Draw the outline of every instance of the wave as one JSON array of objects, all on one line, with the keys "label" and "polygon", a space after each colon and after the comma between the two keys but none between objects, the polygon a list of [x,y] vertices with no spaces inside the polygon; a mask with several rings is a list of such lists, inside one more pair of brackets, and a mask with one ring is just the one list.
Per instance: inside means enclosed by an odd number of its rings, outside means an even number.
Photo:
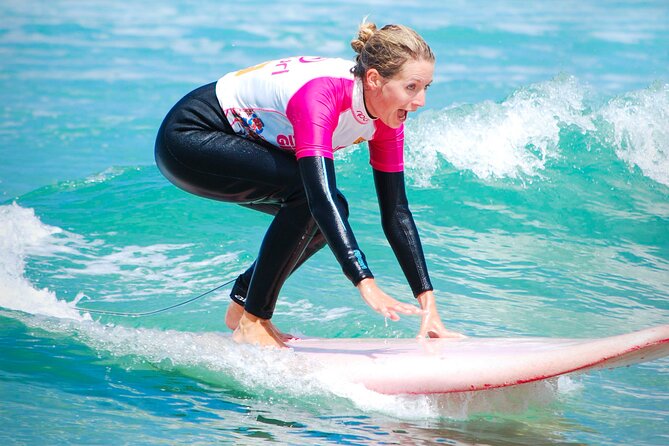
[{"label": "wave", "polygon": [[[669,106],[669,84],[660,83],[610,99],[598,108],[592,104],[598,100],[592,90],[572,76],[561,75],[551,80],[522,87],[500,103],[489,101],[476,104],[466,104],[436,111],[425,111],[408,123],[407,142],[407,164],[409,172],[418,183],[428,184],[432,178],[450,165],[459,171],[470,172],[480,179],[519,178],[537,178],[547,174],[552,161],[562,159],[569,147],[585,152],[597,143],[631,167],[638,167],[644,176],[669,187],[669,129],[666,125]],[[573,144],[574,139],[583,140],[582,144]]]},{"label": "wave", "polygon": [[[365,411],[379,412],[406,419],[449,418],[464,419],[476,413],[495,411],[520,412],[531,406],[543,405],[554,400],[557,394],[574,390],[570,380],[550,381],[485,392],[462,393],[453,395],[395,396],[378,394],[331,373],[317,361],[306,360],[289,350],[273,350],[235,344],[229,336],[218,333],[136,328],[93,320],[89,315],[76,309],[77,298],[72,303],[60,298],[55,291],[36,288],[25,276],[25,264],[27,256],[38,254],[43,256],[63,254],[77,256],[85,242],[59,228],[42,223],[32,210],[13,204],[0,207],[0,308],[0,315],[16,319],[27,325],[54,333],[67,335],[131,369],[149,363],[159,369],[173,371],[216,385],[241,387],[259,396],[280,395],[285,398],[310,401],[312,397],[327,398],[331,401],[333,397],[343,405],[352,404]],[[94,267],[84,274],[106,274],[107,266],[99,271]]]}]

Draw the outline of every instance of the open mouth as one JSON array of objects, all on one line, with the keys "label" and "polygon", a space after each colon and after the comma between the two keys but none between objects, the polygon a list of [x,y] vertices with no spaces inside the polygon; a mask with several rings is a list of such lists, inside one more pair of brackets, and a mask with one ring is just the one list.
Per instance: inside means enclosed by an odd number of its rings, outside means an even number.
[{"label": "open mouth", "polygon": [[398,111],[398,119],[402,122],[404,122],[406,119],[409,111],[401,109],[399,110]]}]

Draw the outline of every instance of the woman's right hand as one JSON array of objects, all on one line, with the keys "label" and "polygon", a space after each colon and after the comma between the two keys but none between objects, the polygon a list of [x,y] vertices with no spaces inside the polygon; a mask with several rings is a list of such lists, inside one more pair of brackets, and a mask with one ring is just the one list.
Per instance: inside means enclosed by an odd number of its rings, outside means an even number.
[{"label": "woman's right hand", "polygon": [[379,288],[373,278],[366,278],[358,283],[357,288],[364,301],[374,310],[383,316],[397,322],[400,318],[398,313],[409,315],[423,315],[423,310],[414,305],[400,302],[388,295]]}]

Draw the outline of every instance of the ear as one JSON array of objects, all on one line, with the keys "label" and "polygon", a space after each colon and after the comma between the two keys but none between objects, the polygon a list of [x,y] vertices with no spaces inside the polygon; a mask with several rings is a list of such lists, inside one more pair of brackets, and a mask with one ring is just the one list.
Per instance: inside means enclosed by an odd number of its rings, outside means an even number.
[{"label": "ear", "polygon": [[369,88],[374,89],[381,87],[383,84],[383,79],[379,72],[375,68],[371,68],[366,71],[365,76],[365,83]]}]

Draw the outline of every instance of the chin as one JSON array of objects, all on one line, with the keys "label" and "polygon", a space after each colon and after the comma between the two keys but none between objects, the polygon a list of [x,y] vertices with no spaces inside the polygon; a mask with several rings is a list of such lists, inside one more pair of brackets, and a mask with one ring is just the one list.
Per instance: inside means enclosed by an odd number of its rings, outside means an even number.
[{"label": "chin", "polygon": [[404,121],[400,121],[396,119],[390,120],[381,118],[381,121],[387,126],[391,128],[396,129],[402,126]]}]

